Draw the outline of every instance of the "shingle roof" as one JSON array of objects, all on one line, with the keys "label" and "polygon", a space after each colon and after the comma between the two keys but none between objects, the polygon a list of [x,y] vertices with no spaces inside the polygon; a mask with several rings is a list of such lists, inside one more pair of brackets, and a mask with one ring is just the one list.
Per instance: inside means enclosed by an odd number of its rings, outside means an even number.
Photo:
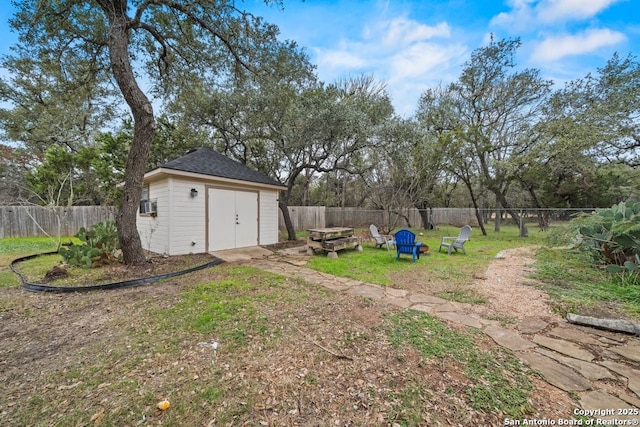
[{"label": "shingle roof", "polygon": [[244,165],[210,148],[200,148],[161,166],[161,168],[195,173],[212,176],[264,184],[281,186],[283,185],[267,176]]}]

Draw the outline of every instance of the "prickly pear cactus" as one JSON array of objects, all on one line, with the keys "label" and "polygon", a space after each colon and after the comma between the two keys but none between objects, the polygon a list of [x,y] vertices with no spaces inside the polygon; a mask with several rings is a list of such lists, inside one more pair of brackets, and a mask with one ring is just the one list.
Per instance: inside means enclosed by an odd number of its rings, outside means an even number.
[{"label": "prickly pear cactus", "polygon": [[622,202],[609,208],[603,209],[597,209],[590,215],[578,219],[579,223],[577,241],[579,248],[590,252],[605,262],[607,270],[611,272],[631,271],[636,272],[640,271],[640,202]]},{"label": "prickly pear cactus", "polygon": [[119,242],[115,222],[110,221],[93,225],[91,231],[82,227],[75,236],[84,243],[79,245],[73,244],[67,248],[62,247],[59,252],[67,264],[84,268],[89,268],[114,262],[121,260],[122,255],[119,250]]}]

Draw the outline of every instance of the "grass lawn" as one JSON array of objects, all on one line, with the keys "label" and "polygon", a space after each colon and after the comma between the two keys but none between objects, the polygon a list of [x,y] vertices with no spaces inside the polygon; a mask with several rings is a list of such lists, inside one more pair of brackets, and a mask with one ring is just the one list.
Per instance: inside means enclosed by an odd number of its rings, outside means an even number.
[{"label": "grass lawn", "polygon": [[[16,286],[20,283],[18,277],[10,270],[9,265],[13,260],[21,256],[52,251],[56,250],[56,244],[50,238],[4,238],[0,240],[0,288],[8,286]],[[49,267],[52,261],[48,259],[45,263],[45,268]],[[36,261],[37,264],[43,261]]]},{"label": "grass lawn", "polygon": [[[500,233],[489,231],[487,236],[483,236],[478,229],[474,229],[470,240],[465,245],[466,255],[454,252],[449,256],[445,249],[439,252],[439,244],[443,236],[456,236],[459,229],[452,227],[443,227],[436,230],[428,231],[411,230],[417,235],[417,240],[429,246],[428,255],[423,255],[414,265],[410,255],[402,255],[397,261],[395,250],[387,251],[385,247],[376,249],[372,242],[364,243],[362,252],[352,251],[341,251],[338,259],[331,259],[317,254],[309,263],[309,268],[339,276],[347,277],[371,283],[411,290],[429,291],[441,297],[462,302],[482,302],[481,297],[477,296],[469,285],[474,275],[482,275],[489,264],[499,252],[506,249],[525,246],[542,245],[547,235],[533,231],[529,238],[520,238],[516,227],[503,227]],[[358,230],[361,235],[366,236],[369,230]]]},{"label": "grass lawn", "polygon": [[487,236],[481,235],[478,229],[474,230],[470,240],[465,244],[466,256],[461,252],[448,255],[445,248],[442,252],[438,251],[440,241],[443,236],[457,235],[457,229],[450,227],[429,231],[411,230],[416,233],[418,241],[429,246],[428,255],[423,255],[417,263],[412,265],[411,255],[402,255],[397,261],[395,250],[387,251],[385,247],[376,249],[372,242],[365,242],[362,252],[352,251],[341,251],[338,260],[316,255],[309,264],[311,268],[328,273],[383,285],[393,285],[395,280],[403,280],[397,276],[404,272],[417,269],[425,271],[436,277],[451,281],[465,281],[471,278],[473,273],[484,271],[488,265],[500,251],[510,248],[543,244],[545,235],[541,233],[535,233],[532,237],[526,238],[518,237],[518,230],[514,227],[504,227],[501,233],[489,232]]},{"label": "grass lawn", "polygon": [[[478,229],[474,228],[471,238],[465,245],[466,255],[454,252],[451,256],[438,250],[441,236],[457,236],[458,228],[446,227],[430,231],[411,230],[417,234],[417,240],[430,246],[429,255],[423,256],[414,265],[409,255],[403,255],[397,261],[395,251],[387,252],[385,248],[376,249],[372,243],[365,243],[362,252],[352,251],[342,251],[337,259],[331,259],[317,254],[308,265],[315,270],[377,284],[418,291],[427,291],[439,297],[460,302],[481,304],[486,301],[474,291],[472,284],[473,277],[481,277],[488,266],[500,251],[525,246],[539,247],[536,251],[536,260],[531,277],[537,280],[541,288],[550,295],[554,303],[554,309],[563,316],[568,312],[599,317],[623,316],[640,319],[640,278],[632,273],[626,275],[611,275],[581,254],[563,247],[553,247],[549,245],[553,231],[542,233],[532,227],[528,238],[519,237],[517,227],[504,225],[498,234],[488,227],[487,236],[483,236]],[[359,230],[361,236],[367,236],[368,230]]]}]

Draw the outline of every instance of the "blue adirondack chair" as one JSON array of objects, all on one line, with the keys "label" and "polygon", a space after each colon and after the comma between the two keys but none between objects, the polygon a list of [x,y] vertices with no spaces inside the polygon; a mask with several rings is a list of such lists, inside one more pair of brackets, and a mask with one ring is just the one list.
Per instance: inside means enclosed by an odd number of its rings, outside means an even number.
[{"label": "blue adirondack chair", "polygon": [[423,244],[419,242],[417,244],[415,241],[415,234],[408,230],[404,229],[395,233],[395,243],[397,251],[397,260],[399,260],[401,254],[412,254],[414,264],[420,256],[420,246]]}]

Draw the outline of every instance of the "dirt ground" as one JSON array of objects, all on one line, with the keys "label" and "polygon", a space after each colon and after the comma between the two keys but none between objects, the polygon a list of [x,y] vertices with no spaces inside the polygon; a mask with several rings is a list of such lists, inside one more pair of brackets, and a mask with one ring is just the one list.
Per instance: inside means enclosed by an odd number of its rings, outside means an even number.
[{"label": "dirt ground", "polygon": [[[304,304],[263,305],[259,314],[278,330],[278,340],[255,336],[243,351],[213,351],[202,336],[187,331],[167,338],[148,313],[168,309],[181,301],[181,292],[193,284],[224,278],[227,267],[222,266],[147,286],[104,292],[76,293],[65,295],[28,293],[18,288],[0,288],[0,425],[186,425],[241,425],[306,426],[343,425],[400,425],[393,421],[413,419],[435,426],[503,425],[505,415],[494,411],[473,409],[462,397],[471,384],[456,361],[442,360],[426,363],[410,348],[392,348],[381,326],[384,316],[399,309],[359,297],[329,292],[287,278],[287,289],[294,295],[310,295]],[[521,249],[507,264],[497,259],[483,276],[474,281],[477,292],[489,298],[486,304],[472,308],[483,314],[513,318],[535,315],[557,321],[544,294],[526,283],[531,261],[529,249]],[[531,394],[532,417],[566,418],[576,405],[569,395],[535,378],[535,389]],[[157,274],[175,266],[158,259],[138,271],[121,268],[111,274],[120,281],[138,273]],[[209,397],[216,405],[207,405],[195,398],[210,389],[214,383],[223,394]],[[155,403],[169,395],[174,407],[165,413],[154,408]],[[478,336],[478,346],[489,349],[497,347],[489,338]],[[156,345],[177,346],[173,353],[154,349]],[[185,407],[191,398],[200,406],[181,410],[180,401]],[[142,335],[158,336],[156,341],[139,340]],[[401,413],[415,407],[415,413]]]}]

